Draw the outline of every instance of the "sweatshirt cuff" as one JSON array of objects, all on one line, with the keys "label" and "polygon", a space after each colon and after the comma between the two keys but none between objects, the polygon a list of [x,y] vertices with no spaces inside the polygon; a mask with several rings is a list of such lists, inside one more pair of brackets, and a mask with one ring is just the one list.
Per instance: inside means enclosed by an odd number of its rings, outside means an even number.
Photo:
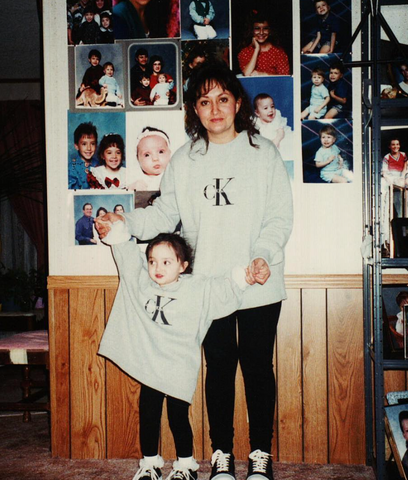
[{"label": "sweatshirt cuff", "polygon": [[123,221],[119,220],[111,224],[111,229],[104,239],[103,238],[103,243],[110,245],[114,245],[118,244],[123,243],[132,239],[127,226]]},{"label": "sweatshirt cuff", "polygon": [[246,281],[246,275],[245,268],[243,267],[237,266],[232,269],[231,274],[231,278],[237,285],[240,289],[240,290],[244,290],[248,287],[248,283]]}]

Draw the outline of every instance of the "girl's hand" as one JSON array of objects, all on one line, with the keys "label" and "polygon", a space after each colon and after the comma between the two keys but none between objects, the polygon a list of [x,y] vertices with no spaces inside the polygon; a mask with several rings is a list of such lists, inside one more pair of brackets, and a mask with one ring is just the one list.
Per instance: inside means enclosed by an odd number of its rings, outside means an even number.
[{"label": "girl's hand", "polygon": [[256,281],[250,270],[250,267],[247,267],[245,270],[246,275],[245,279],[246,281],[249,285],[253,285],[257,282]]},{"label": "girl's hand", "polygon": [[105,238],[111,229],[111,224],[119,220],[124,221],[123,216],[116,214],[112,212],[109,212],[101,217],[97,217],[94,219],[95,227],[98,232],[101,239]]},{"label": "girl's hand", "polygon": [[256,283],[261,284],[259,285],[264,285],[270,276],[271,272],[269,266],[265,260],[261,258],[256,258],[252,263],[250,267],[250,272],[252,275]]},{"label": "girl's hand", "polygon": [[252,39],[252,45],[255,50],[255,51],[259,51],[260,47],[260,45],[254,36]]}]

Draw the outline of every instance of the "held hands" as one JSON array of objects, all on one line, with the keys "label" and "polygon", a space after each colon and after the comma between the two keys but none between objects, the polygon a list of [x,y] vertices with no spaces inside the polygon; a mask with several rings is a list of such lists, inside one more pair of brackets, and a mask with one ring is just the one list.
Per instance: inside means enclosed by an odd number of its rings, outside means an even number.
[{"label": "held hands", "polygon": [[112,212],[108,212],[110,213],[107,213],[101,217],[96,217],[94,221],[95,223],[95,227],[98,232],[101,239],[105,238],[111,229],[111,224],[119,220],[124,220],[124,218],[120,215],[116,214]]},{"label": "held hands", "polygon": [[252,264],[246,268],[246,280],[249,285],[253,285],[257,283],[261,285],[264,285],[270,276],[271,272],[269,266],[265,260],[261,258],[256,258],[258,259],[253,260]]}]

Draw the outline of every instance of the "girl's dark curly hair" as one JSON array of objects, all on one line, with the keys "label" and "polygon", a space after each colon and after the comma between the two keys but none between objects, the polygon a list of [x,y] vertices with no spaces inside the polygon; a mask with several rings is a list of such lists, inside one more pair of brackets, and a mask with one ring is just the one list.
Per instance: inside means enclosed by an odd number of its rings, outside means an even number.
[{"label": "girl's dark curly hair", "polygon": [[234,121],[235,130],[239,133],[246,130],[248,135],[250,145],[256,148],[259,146],[254,143],[253,135],[260,133],[255,126],[252,116],[252,109],[248,98],[240,82],[232,71],[228,67],[224,62],[210,62],[199,68],[194,70],[190,78],[189,85],[186,95],[186,100],[185,104],[186,112],[186,130],[192,141],[192,146],[200,139],[205,140],[208,149],[209,140],[207,131],[201,122],[195,111],[195,106],[198,100],[201,96],[206,94],[213,88],[218,85],[225,91],[229,91],[233,95],[236,100],[241,100],[241,105]]},{"label": "girl's dark curly hair", "polygon": [[122,166],[125,159],[125,147],[124,142],[122,138],[119,134],[114,133],[105,134],[99,145],[98,152],[99,163],[102,165],[105,165],[105,161],[102,156],[107,148],[111,147],[115,147],[120,150],[122,155],[120,167]]},{"label": "girl's dark curly hair", "polygon": [[242,40],[239,45],[239,50],[251,45],[254,35],[253,30],[255,23],[263,23],[267,22],[271,30],[268,39],[274,46],[279,47],[280,45],[280,41],[269,14],[264,11],[252,11],[248,16],[245,25]]},{"label": "girl's dark curly hair", "polygon": [[148,262],[149,260],[150,253],[155,246],[161,244],[166,244],[174,250],[176,257],[181,263],[188,262],[188,265],[184,272],[185,274],[192,273],[193,265],[193,251],[191,247],[184,238],[177,234],[161,233],[150,241],[146,249],[146,258]]}]

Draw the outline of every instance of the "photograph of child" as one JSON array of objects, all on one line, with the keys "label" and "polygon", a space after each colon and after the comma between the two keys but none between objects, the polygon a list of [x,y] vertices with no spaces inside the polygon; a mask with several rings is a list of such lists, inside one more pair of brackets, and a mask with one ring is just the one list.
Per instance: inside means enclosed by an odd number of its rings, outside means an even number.
[{"label": "photograph of child", "polygon": [[130,116],[127,120],[127,131],[129,132],[127,144],[127,160],[128,188],[138,191],[158,191],[163,174],[171,159],[171,155],[186,142],[184,130],[184,118],[182,110],[172,112],[164,112],[159,116],[154,112],[146,112],[141,116]]},{"label": "photograph of child", "polygon": [[350,121],[346,119],[337,120],[316,120],[304,121],[302,124],[302,145],[303,167],[303,177],[304,183],[349,183],[353,181],[353,127]]},{"label": "photograph of child", "polygon": [[290,75],[292,71],[293,32],[292,19],[292,2],[284,2],[276,0],[255,0],[243,3],[238,0],[231,0],[232,55],[232,65],[234,74],[248,76],[281,75]]},{"label": "photograph of child", "polygon": [[351,0],[342,1],[336,0],[301,0],[300,4],[301,24],[301,53],[306,54],[319,54],[342,53],[347,46],[351,38]]},{"label": "photograph of child", "polygon": [[199,40],[228,39],[230,31],[229,26],[229,0],[181,0],[181,38],[184,40],[198,39]]},{"label": "photograph of child", "polygon": [[133,193],[127,193],[113,194],[75,194],[73,198],[74,214],[73,212],[75,237],[75,245],[104,245],[100,240],[94,224],[94,219],[107,213],[121,208],[123,213],[124,212],[133,210],[134,198]]},{"label": "photograph of child", "polygon": [[[104,138],[104,136],[113,132],[119,136],[125,141],[126,137],[126,133],[125,114],[108,112],[76,113],[68,112],[68,189],[80,190],[94,188],[99,188],[96,183],[92,183],[92,176],[90,175],[94,169],[111,162],[106,153],[102,152],[103,157],[100,157],[100,144]],[[124,152],[123,151],[120,166],[116,164],[116,175],[112,178],[117,178],[120,170],[125,168]],[[125,181],[124,173],[120,173],[120,177],[124,183]],[[104,184],[103,188],[111,188]]]},{"label": "photograph of child", "polygon": [[[408,438],[408,406],[405,402],[397,405],[385,406],[385,413],[394,442],[391,442],[394,458],[402,471],[406,480],[408,477],[408,450],[407,446]],[[396,451],[393,449],[396,448]]]},{"label": "photograph of child", "polygon": [[308,55],[301,55],[301,120],[310,120],[322,118],[328,119],[341,118],[352,118],[352,77],[351,70],[344,67],[338,54],[316,56]]},{"label": "photograph of child", "polygon": [[128,50],[128,62],[130,75],[129,90],[129,103],[133,108],[147,107],[174,108],[179,106],[180,100],[180,89],[179,66],[180,56],[179,49],[175,42],[168,42],[143,43],[131,44]]},{"label": "photograph of child", "polygon": [[183,87],[183,92],[186,92],[188,87],[190,77],[194,69],[201,67],[206,61],[223,61],[229,65],[229,40],[225,39],[217,39],[215,40],[197,40],[181,41],[181,48],[182,51],[181,56],[182,67]]},{"label": "photograph of child", "polygon": [[68,45],[108,43],[113,43],[112,14],[112,4],[111,0],[67,0],[67,19]]},{"label": "photograph of child", "polygon": [[273,142],[279,151],[290,176],[293,180],[293,162],[295,158],[294,149],[294,136],[293,132],[294,122],[293,97],[293,81],[292,77],[277,77],[251,78],[239,78],[249,98],[253,108],[253,116],[260,134]]},{"label": "photograph of child", "polygon": [[105,45],[89,46],[79,46],[75,48],[75,100],[76,108],[80,109],[85,108],[99,108],[104,107],[119,108],[123,108],[124,104],[123,92],[124,78],[124,70],[121,45],[106,44]]},{"label": "photograph of child", "polygon": [[159,38],[175,38],[180,37],[180,23],[179,0],[145,0],[141,1],[125,0],[113,0],[113,26],[115,39],[132,39]]}]

